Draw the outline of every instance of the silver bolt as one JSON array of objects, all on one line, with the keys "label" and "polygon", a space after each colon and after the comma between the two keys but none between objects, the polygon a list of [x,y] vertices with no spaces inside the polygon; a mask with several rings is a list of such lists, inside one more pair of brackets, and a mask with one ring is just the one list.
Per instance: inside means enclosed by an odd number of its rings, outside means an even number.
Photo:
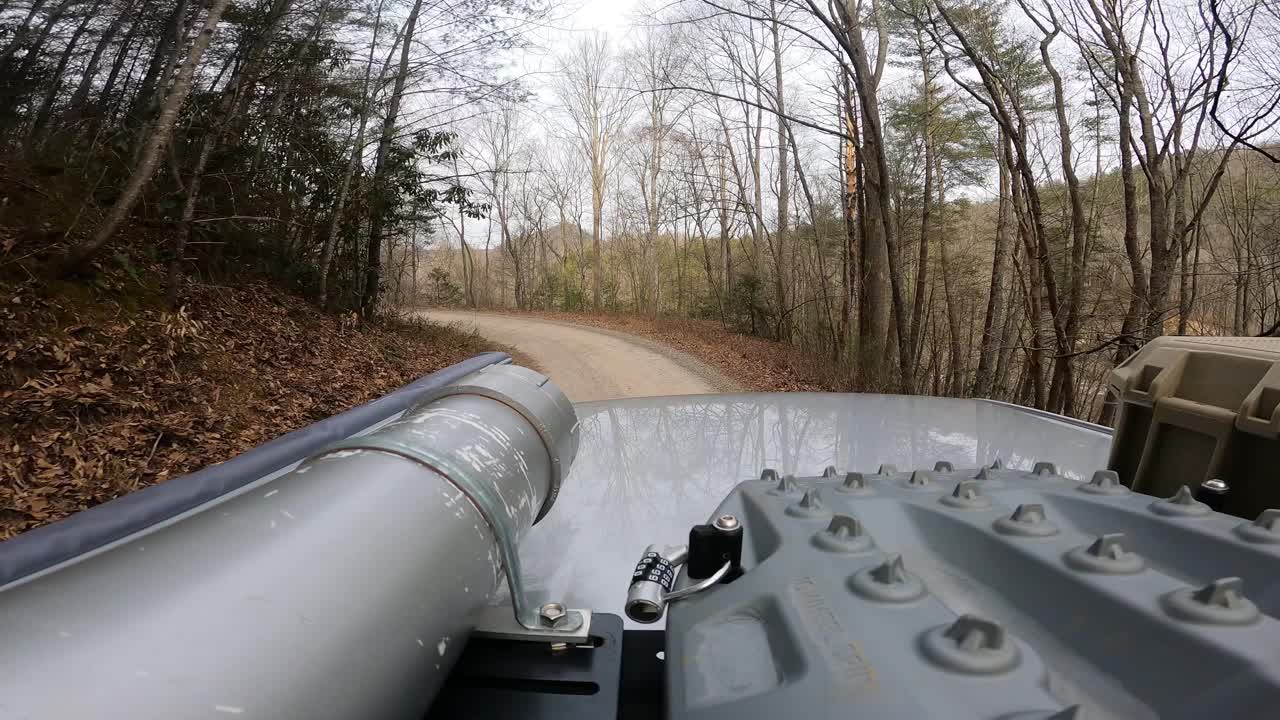
[{"label": "silver bolt", "polygon": [[539,610],[539,618],[542,625],[548,628],[554,628],[564,623],[567,618],[567,612],[563,604],[555,602],[543,604]]},{"label": "silver bolt", "polygon": [[726,514],[717,517],[713,524],[716,529],[721,531],[728,532],[735,530],[740,526],[739,520],[733,514]]},{"label": "silver bolt", "polygon": [[1209,493],[1217,495],[1225,494],[1229,489],[1227,483],[1220,479],[1210,479],[1205,481],[1201,485],[1201,489]]}]

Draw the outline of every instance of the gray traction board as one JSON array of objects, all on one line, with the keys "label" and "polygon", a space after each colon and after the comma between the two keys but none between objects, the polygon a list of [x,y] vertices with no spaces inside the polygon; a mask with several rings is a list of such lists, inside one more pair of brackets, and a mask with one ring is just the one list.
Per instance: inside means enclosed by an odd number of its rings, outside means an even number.
[{"label": "gray traction board", "polygon": [[742,578],[672,605],[667,626],[667,717],[672,718],[1122,718],[1280,718],[1280,512],[1269,511],[1253,522],[1209,511],[1184,491],[1164,500],[1131,492],[1109,471],[1100,471],[1086,484],[1060,477],[1048,462],[1030,472],[994,467],[958,470],[941,461],[933,470],[900,472],[889,466],[868,474],[827,469],[820,477],[781,478],[771,470],[738,485],[711,517],[733,513],[745,526]]}]

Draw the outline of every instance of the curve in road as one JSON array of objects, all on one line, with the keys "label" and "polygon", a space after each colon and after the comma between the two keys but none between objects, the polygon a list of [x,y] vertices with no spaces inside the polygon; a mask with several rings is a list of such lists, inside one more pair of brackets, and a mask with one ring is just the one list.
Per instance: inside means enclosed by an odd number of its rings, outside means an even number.
[{"label": "curve in road", "polygon": [[562,322],[528,317],[452,310],[427,310],[420,314],[431,321],[457,326],[523,352],[574,401],[602,400],[629,397],[694,394],[734,391],[737,387],[717,371],[685,354],[635,336]]}]

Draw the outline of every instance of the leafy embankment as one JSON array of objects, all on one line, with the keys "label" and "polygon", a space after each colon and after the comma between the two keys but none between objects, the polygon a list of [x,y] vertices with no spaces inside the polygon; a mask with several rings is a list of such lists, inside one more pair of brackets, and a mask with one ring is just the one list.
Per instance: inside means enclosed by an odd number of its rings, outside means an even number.
[{"label": "leafy embankment", "polygon": [[480,338],[426,323],[391,319],[362,324],[353,318],[323,314],[304,301],[260,281],[236,286],[189,285],[184,307],[172,313],[164,307],[161,265],[121,255],[105,260],[90,283],[45,280],[0,242],[0,478],[0,540],[138,489],[221,461],[289,431],[366,402],[426,374],[492,347]]}]

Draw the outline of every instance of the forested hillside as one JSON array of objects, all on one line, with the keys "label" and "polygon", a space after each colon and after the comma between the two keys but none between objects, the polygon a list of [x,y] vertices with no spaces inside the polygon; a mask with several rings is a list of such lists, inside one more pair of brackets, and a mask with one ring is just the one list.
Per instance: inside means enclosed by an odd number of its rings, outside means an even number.
[{"label": "forested hillside", "polygon": [[481,214],[454,174],[455,120],[481,98],[506,92],[494,53],[521,45],[521,26],[537,18],[540,8],[509,2],[412,3],[333,0],[0,0],[0,420],[0,539],[134,490],[221,461],[292,430],[365,402],[495,345],[451,330],[390,318],[379,300],[388,272],[382,258],[414,242],[414,233],[444,211]]},{"label": "forested hillside", "polygon": [[461,163],[479,173],[470,185],[490,209],[488,223],[452,219],[419,284],[426,301],[477,306],[603,310],[714,318],[742,331],[780,339],[844,372],[859,389],[999,398],[1108,422],[1104,381],[1111,367],[1156,334],[1272,334],[1280,323],[1276,255],[1280,169],[1269,147],[1277,117],[1275,3],[1043,0],[988,3],[941,0],[871,0],[823,5],[800,0],[688,0],[646,15],[627,38],[587,36],[558,53],[554,75],[536,100],[499,104],[466,135]]},{"label": "forested hillside", "polygon": [[[0,168],[8,182],[4,222],[17,230],[6,244],[41,258],[54,274],[84,276],[116,246],[133,243],[169,263],[169,303],[181,305],[183,280],[188,272],[217,275],[251,266],[314,296],[325,308],[375,313],[384,277],[383,259],[395,245],[412,243],[413,229],[448,206],[464,213],[479,213],[451,169],[456,137],[451,120],[482,97],[507,93],[493,53],[520,45],[520,27],[540,15],[540,7],[504,0],[449,3],[329,0],[35,0],[0,3],[0,137],[8,155]],[[134,223],[154,230],[145,242],[129,236]]]}]

